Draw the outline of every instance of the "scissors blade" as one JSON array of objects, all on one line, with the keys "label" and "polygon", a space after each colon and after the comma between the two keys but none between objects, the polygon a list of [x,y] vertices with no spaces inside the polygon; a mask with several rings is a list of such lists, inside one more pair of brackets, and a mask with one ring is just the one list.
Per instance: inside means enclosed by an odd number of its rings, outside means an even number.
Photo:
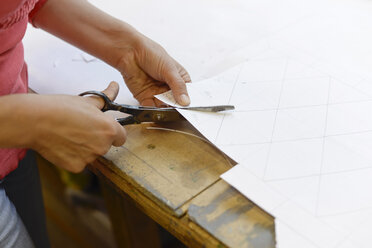
[{"label": "scissors blade", "polygon": [[147,122],[168,122],[184,120],[186,119],[176,110],[179,109],[183,109],[200,111],[211,112],[218,112],[228,110],[233,110],[235,106],[229,105],[206,106],[190,107],[170,107],[166,108],[146,107],[138,106],[122,105],[118,105],[117,110],[133,115],[134,120],[136,123]]},{"label": "scissors blade", "polygon": [[236,109],[231,105],[218,105],[214,106],[208,106],[186,107],[179,107],[175,108],[173,107],[167,108],[145,107],[137,107],[135,115],[134,113],[134,118],[139,122],[167,122],[185,120],[185,118],[176,110],[178,109],[193,110],[197,111],[212,112],[218,112]]},{"label": "scissors blade", "polygon": [[214,106],[204,106],[186,107],[178,107],[178,109],[193,110],[197,111],[210,112],[218,112],[230,110],[234,110],[236,108],[232,105],[216,105]]},{"label": "scissors blade", "polygon": [[212,112],[220,112],[225,111],[232,110],[236,109],[234,105],[222,105],[202,106],[182,107],[168,107],[162,108],[152,107],[136,106],[120,104],[112,103],[111,105],[117,110],[123,112],[131,114],[135,114],[138,112],[147,111],[145,110],[152,111],[173,111],[176,109],[193,110],[197,111]]}]

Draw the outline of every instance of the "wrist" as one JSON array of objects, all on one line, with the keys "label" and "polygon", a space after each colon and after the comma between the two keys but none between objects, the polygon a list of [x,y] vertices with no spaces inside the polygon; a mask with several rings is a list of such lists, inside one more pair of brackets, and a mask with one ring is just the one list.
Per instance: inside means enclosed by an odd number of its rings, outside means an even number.
[{"label": "wrist", "polygon": [[0,128],[0,147],[12,147],[33,148],[34,142],[38,136],[37,131],[37,125],[39,117],[42,112],[39,106],[35,106],[35,100],[36,94],[35,96],[26,94],[19,94],[15,95],[12,95],[1,97],[1,102],[0,121],[1,119]]},{"label": "wrist", "polygon": [[122,64],[123,66],[122,60],[131,55],[135,55],[136,50],[138,50],[138,45],[139,47],[143,40],[143,35],[134,28],[127,23],[121,22],[119,29],[110,30],[108,37],[110,37],[110,43],[109,48],[106,53],[109,55],[109,59],[108,63],[116,69],[121,72],[122,70]]},{"label": "wrist", "polygon": [[25,94],[23,98],[19,103],[16,109],[15,114],[20,117],[19,120],[19,125],[18,127],[20,132],[19,137],[20,146],[27,148],[36,149],[38,140],[41,138],[40,126],[43,122],[47,113],[48,105],[43,102],[44,96],[39,95],[35,94]]}]

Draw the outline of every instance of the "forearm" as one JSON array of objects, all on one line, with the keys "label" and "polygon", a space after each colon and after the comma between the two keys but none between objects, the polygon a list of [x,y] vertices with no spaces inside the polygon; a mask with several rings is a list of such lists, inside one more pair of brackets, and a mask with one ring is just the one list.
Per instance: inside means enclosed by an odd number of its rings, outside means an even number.
[{"label": "forearm", "polygon": [[33,108],[32,106],[36,96],[24,94],[14,94],[16,95],[0,96],[0,147],[4,148],[19,147],[25,147],[30,148],[32,141],[31,136],[35,127],[36,112],[41,112],[42,110],[38,108]]},{"label": "forearm", "polygon": [[114,18],[91,5],[85,0],[48,0],[44,6],[39,10],[33,18],[33,23],[37,26],[57,36],[87,52],[101,59],[118,70],[122,74],[127,85],[133,95],[142,105],[157,106],[161,106],[160,102],[154,100],[154,95],[164,92],[171,89],[178,103],[185,106],[190,103],[185,83],[191,81],[190,77],[185,69],[166,52],[160,45],[141,34],[132,27],[124,22]]},{"label": "forearm", "polygon": [[[106,153],[112,145],[121,146],[125,141],[126,134],[124,129],[115,119],[108,115],[104,114],[101,110],[103,103],[99,98],[61,95],[14,94],[16,95],[0,96],[0,148],[13,148],[17,147],[34,149],[40,154],[53,163],[72,172],[79,172],[89,163],[95,160],[98,156]],[[112,82],[107,89],[103,91],[112,101],[118,92],[118,85]]]},{"label": "forearm", "polygon": [[93,55],[101,59],[112,66],[116,67],[125,49],[130,49],[134,44],[140,35],[133,27],[103,12],[84,0],[49,0],[39,12],[38,12],[33,21],[36,26],[68,42]]}]

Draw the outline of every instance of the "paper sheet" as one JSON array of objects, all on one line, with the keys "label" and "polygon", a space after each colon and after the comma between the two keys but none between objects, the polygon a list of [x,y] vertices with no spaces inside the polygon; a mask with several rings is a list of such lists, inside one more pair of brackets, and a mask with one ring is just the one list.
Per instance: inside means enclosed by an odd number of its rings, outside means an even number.
[{"label": "paper sheet", "polygon": [[[241,108],[235,113],[223,115],[204,115],[184,113],[213,142],[240,163],[222,177],[276,217],[276,231],[278,247],[338,247],[345,248],[370,246],[369,224],[372,214],[368,193],[371,155],[367,152],[371,146],[370,127],[370,102],[372,91],[372,34],[372,5],[370,1],[356,0],[224,0],[215,1],[185,0],[176,1],[168,0],[149,1],[144,0],[91,0],[94,4],[120,19],[125,20],[162,45],[189,71],[195,82],[231,68],[231,70],[205,83],[219,81],[220,87],[205,87],[205,96],[209,103],[231,103]],[[29,68],[30,86],[40,93],[77,94],[86,90],[103,89],[111,79],[122,82],[121,75],[112,68],[77,49],[36,29],[29,28],[24,42],[26,58]],[[122,87],[116,102],[137,104],[126,87]],[[197,84],[189,87],[194,105],[201,90]],[[344,186],[345,194],[343,199],[339,194],[333,195],[333,189]],[[225,128],[236,124],[236,130],[225,130]],[[324,146],[326,152],[319,154],[319,146]],[[226,83],[239,82],[233,87]],[[346,66],[341,69],[333,64]],[[299,219],[290,218],[292,213]]]},{"label": "paper sheet", "polygon": [[[372,240],[365,232],[372,216],[372,197],[368,190],[372,188],[372,156],[370,150],[372,143],[372,96],[365,91],[364,87],[372,87],[372,81],[359,75],[344,77],[345,69],[319,63],[314,63],[315,59],[294,49],[282,42],[272,39],[266,51],[227,71],[216,77],[188,85],[192,106],[205,106],[215,104],[234,104],[237,111],[217,114],[183,110],[179,110],[198,130],[223,151],[240,163],[221,177],[276,218],[276,224],[278,247],[369,247]],[[169,92],[157,97],[162,101],[175,106],[173,95]]]}]

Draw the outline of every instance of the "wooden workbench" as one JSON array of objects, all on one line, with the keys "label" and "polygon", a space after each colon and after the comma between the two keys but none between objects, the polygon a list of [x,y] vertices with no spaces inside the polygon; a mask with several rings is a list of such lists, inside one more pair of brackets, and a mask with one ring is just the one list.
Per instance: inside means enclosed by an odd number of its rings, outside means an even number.
[{"label": "wooden workbench", "polygon": [[[102,179],[105,198],[108,202],[109,210],[118,242],[120,247],[156,247],[154,239],[146,238],[139,239],[132,237],[147,235],[151,235],[153,228],[141,215],[144,213],[162,226],[189,247],[237,247],[270,248],[275,247],[275,235],[273,218],[218,177],[235,164],[209,143],[195,137],[176,132],[147,129],[154,124],[127,125],[128,138],[124,146],[112,148],[106,155],[92,164],[89,168]],[[175,124],[169,124],[166,128],[176,129],[192,133],[198,133],[187,121]],[[130,223],[143,221],[139,227]],[[143,211],[133,212],[137,208]],[[133,235],[128,234],[129,230]]]}]

